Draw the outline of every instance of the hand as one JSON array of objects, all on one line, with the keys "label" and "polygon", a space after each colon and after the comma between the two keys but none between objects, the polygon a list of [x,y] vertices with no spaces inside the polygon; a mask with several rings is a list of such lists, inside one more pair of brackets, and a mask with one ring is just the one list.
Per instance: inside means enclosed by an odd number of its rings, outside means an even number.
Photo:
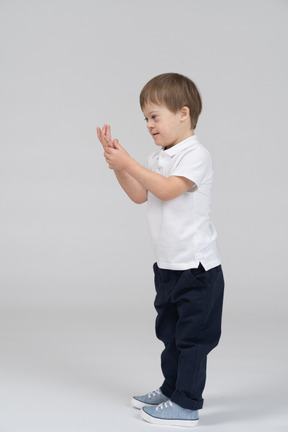
[{"label": "hand", "polygon": [[125,170],[125,168],[128,162],[129,162],[130,156],[126,150],[120,145],[117,139],[113,139],[115,140],[111,141],[112,145],[105,147],[104,157],[105,157],[110,169],[112,169],[116,171],[121,170]]},{"label": "hand", "polygon": [[97,128],[97,134],[98,138],[102,145],[105,151],[106,146],[107,147],[113,147],[113,142],[111,138],[111,129],[109,125],[104,125],[102,129],[98,127]]}]

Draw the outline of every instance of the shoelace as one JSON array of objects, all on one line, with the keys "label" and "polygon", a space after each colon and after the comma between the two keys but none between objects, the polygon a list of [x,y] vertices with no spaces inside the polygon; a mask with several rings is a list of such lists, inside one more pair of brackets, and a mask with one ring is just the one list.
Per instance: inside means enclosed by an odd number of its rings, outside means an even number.
[{"label": "shoelace", "polygon": [[169,400],[169,401],[159,404],[156,408],[156,410],[157,412],[160,408],[161,410],[171,407],[173,407],[173,403]]},{"label": "shoelace", "polygon": [[162,393],[160,389],[158,389],[148,394],[148,398],[151,399],[152,397],[156,397],[157,395],[161,395]]}]

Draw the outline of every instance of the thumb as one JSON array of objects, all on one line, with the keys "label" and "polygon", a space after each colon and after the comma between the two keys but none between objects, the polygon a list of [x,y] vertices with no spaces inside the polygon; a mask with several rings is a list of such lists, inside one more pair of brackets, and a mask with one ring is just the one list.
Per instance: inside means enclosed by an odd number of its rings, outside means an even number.
[{"label": "thumb", "polygon": [[118,139],[114,139],[113,142],[113,147],[116,149],[121,149],[122,148],[118,141]]}]

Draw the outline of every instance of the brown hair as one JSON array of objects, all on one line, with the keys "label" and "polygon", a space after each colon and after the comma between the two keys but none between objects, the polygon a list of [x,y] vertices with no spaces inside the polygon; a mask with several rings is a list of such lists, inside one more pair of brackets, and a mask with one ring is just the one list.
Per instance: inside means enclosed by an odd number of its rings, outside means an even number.
[{"label": "brown hair", "polygon": [[174,113],[178,112],[184,106],[188,107],[190,111],[191,126],[192,130],[196,128],[197,122],[202,109],[202,103],[200,94],[194,82],[185,76],[175,73],[164,73],[153,78],[145,84],[140,94],[140,104],[142,111],[147,103],[164,104],[168,109]]}]

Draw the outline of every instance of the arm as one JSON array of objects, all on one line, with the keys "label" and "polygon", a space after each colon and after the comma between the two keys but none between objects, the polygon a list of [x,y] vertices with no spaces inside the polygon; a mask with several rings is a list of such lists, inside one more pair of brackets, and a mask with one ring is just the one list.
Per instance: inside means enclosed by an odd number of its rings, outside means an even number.
[{"label": "arm", "polygon": [[[147,201],[147,191],[139,182],[126,172],[120,169],[116,170],[115,168],[114,172],[119,183],[122,188],[133,202],[139,204],[143,203]],[[97,135],[99,140],[103,146],[105,152],[108,147],[113,148],[117,145],[118,141],[117,140],[111,141],[111,130],[109,125],[105,125],[102,130],[97,126]]]},{"label": "arm", "polygon": [[144,189],[149,191],[161,200],[166,201],[170,200],[184,193],[194,185],[194,182],[184,177],[172,176],[168,178],[145,168],[136,161],[130,157],[128,153],[120,145],[116,139],[113,147],[106,147],[104,155],[110,168],[116,170],[123,170],[140,184]]},{"label": "arm", "polygon": [[123,170],[114,170],[114,172],[118,181],[120,185],[132,201],[138,204],[141,204],[147,201],[147,190],[135,179],[125,171]]},{"label": "arm", "polygon": [[184,177],[173,176],[167,177],[163,176],[145,168],[135,161],[136,160],[131,159],[127,165],[127,172],[141,183],[143,187],[150,191],[154,195],[158,198],[163,201],[167,201],[177,197],[188,190],[195,184],[190,180]]}]

